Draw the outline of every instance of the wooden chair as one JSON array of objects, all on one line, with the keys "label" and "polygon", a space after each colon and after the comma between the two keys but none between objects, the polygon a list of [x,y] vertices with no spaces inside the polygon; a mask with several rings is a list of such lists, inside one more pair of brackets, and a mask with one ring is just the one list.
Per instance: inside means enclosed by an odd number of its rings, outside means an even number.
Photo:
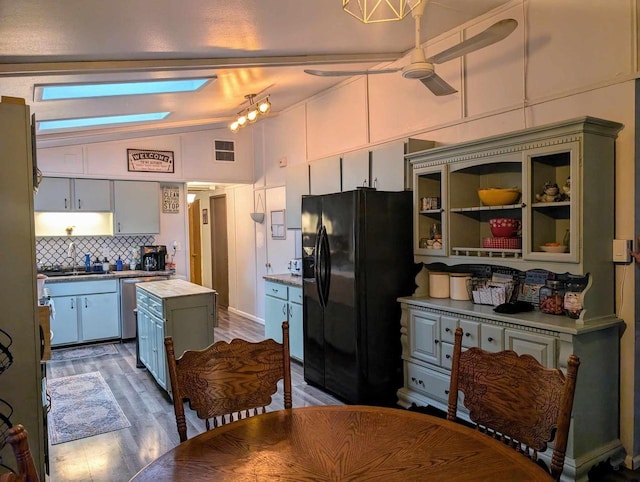
[{"label": "wooden chair", "polygon": [[547,444],[555,438],[550,470],[552,476],[558,481],[563,469],[573,402],[577,372],[580,362],[578,356],[569,355],[566,377],[560,369],[547,369],[530,355],[519,355],[510,350],[492,353],[474,347],[462,352],[462,328],[456,328],[447,418],[455,422],[459,390],[464,394],[464,405],[469,411],[469,417],[479,430],[503,441],[535,462],[545,465],[538,461],[538,453],[547,449]]},{"label": "wooden chair", "polygon": [[8,429],[6,441],[12,446],[17,465],[17,473],[7,473],[0,476],[0,482],[39,482],[39,478],[30,450],[27,431],[22,425],[18,424]]},{"label": "wooden chair", "polygon": [[176,361],[172,337],[165,337],[165,344],[177,426],[181,442],[187,440],[187,431],[184,408],[184,400],[188,400],[190,408],[196,412],[198,417],[205,420],[207,430],[232,421],[265,412],[277,390],[277,382],[284,379],[284,408],[292,408],[289,343],[289,324],[285,321],[282,325],[283,343],[278,343],[272,339],[254,343],[239,339],[235,339],[230,342],[219,341],[202,350],[188,350]]}]

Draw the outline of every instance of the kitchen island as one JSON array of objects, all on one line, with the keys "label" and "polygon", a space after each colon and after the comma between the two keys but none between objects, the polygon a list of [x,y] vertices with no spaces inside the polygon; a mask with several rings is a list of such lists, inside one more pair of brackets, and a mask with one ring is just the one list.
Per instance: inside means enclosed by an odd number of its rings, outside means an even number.
[{"label": "kitchen island", "polygon": [[173,336],[176,357],[180,357],[185,350],[197,350],[205,348],[214,342],[214,328],[217,324],[217,294],[214,290],[179,279],[141,283],[136,284],[138,336],[140,360],[153,376],[160,386],[170,394],[171,390],[167,375],[167,366],[164,342],[166,336]]}]

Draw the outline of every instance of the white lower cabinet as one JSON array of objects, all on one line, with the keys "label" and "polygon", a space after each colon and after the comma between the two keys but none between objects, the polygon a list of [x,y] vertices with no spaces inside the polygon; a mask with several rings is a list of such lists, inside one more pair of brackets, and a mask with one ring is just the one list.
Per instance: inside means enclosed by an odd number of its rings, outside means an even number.
[{"label": "white lower cabinet", "polygon": [[78,281],[48,284],[49,291],[53,302],[55,313],[51,321],[51,328],[53,335],[51,346],[67,345],[120,337],[119,306],[116,280],[99,280],[97,281]]},{"label": "white lower cabinet", "polygon": [[[614,466],[624,460],[624,450],[618,437],[619,339],[622,322],[613,316],[586,324],[580,324],[568,318],[542,314],[538,312],[513,315],[497,315],[490,306],[473,305],[470,301],[467,309],[460,309],[460,302],[430,298],[406,297],[400,299],[402,311],[400,332],[404,373],[404,386],[397,392],[399,405],[404,407],[429,405],[447,412],[447,408],[455,329],[459,326],[463,331],[463,350],[477,346],[489,351],[513,350],[520,354],[529,354],[547,367],[565,370],[569,354],[576,354],[580,359],[565,468],[562,480],[587,480],[587,473],[595,465],[608,459]],[[464,406],[464,396],[458,394],[458,415],[468,421],[468,411]],[[545,452],[539,456],[548,463],[550,455]]]},{"label": "white lower cabinet", "polygon": [[303,345],[303,321],[302,298],[302,287],[288,285],[271,281],[265,281],[265,288],[266,297],[265,304],[265,338],[271,338],[280,343],[282,342],[282,330],[281,326],[283,321],[289,321],[290,356],[300,361],[304,360]]}]

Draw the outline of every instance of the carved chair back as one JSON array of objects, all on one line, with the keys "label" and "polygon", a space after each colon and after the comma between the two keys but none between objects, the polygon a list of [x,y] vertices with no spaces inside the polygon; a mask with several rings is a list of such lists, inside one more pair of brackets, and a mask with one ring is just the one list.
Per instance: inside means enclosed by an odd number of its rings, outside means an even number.
[{"label": "carved chair back", "polygon": [[283,343],[278,343],[271,338],[255,343],[240,339],[235,339],[230,342],[219,341],[202,350],[188,350],[176,361],[172,337],[165,337],[165,344],[177,426],[181,442],[187,440],[187,431],[184,407],[184,400],[188,401],[190,409],[194,410],[199,418],[205,420],[207,430],[232,421],[265,412],[278,388],[277,383],[283,379],[284,408],[292,407],[289,343],[289,324],[285,321],[282,325]]},{"label": "carved chair back", "polygon": [[569,355],[566,377],[560,369],[546,369],[531,355],[520,355],[510,350],[492,353],[473,347],[462,352],[462,329],[456,328],[447,418],[456,421],[459,390],[464,395],[463,404],[469,411],[469,417],[478,429],[506,443],[534,461],[543,465],[538,459],[538,453],[546,450],[549,442],[555,439],[550,466],[551,475],[558,481],[563,470],[578,368],[580,361],[576,355]]},{"label": "carved chair back", "polygon": [[39,482],[39,478],[30,450],[27,431],[22,425],[18,424],[8,429],[7,434],[6,442],[11,445],[17,464],[17,473],[7,473],[0,476],[0,482]]}]

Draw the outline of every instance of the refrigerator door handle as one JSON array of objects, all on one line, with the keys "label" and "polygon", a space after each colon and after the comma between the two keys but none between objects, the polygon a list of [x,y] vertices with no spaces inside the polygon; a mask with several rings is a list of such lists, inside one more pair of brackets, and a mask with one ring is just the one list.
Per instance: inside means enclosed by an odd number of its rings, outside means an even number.
[{"label": "refrigerator door handle", "polygon": [[322,277],[321,272],[321,261],[322,257],[321,253],[322,245],[322,235],[324,226],[320,226],[317,231],[316,238],[314,253],[314,275],[319,301],[321,306],[325,307],[326,305],[324,301],[322,285],[321,281]]},{"label": "refrigerator door handle", "polygon": [[321,242],[322,244],[322,272],[323,270],[322,279],[322,284],[324,305],[326,308],[329,298],[330,279],[331,269],[331,263],[330,254],[329,239],[325,228],[323,225],[322,238]]}]

